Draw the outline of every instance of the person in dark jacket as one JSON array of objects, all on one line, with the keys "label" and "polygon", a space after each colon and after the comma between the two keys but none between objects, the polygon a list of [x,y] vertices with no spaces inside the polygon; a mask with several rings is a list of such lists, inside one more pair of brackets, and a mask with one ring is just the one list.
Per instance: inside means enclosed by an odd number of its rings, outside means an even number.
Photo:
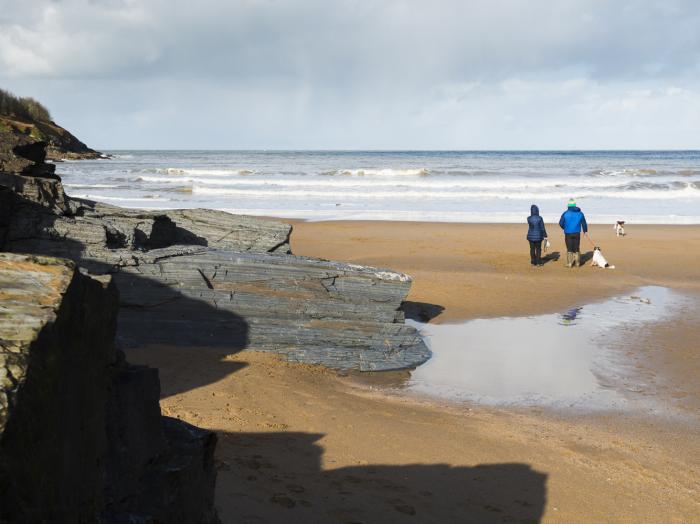
[{"label": "person in dark jacket", "polygon": [[567,247],[567,260],[566,267],[580,267],[580,244],[581,230],[586,236],[588,232],[588,228],[585,216],[577,205],[575,199],[571,198],[568,202],[567,209],[562,215],[559,222],[560,227],[564,230],[566,247]]},{"label": "person in dark jacket", "polygon": [[531,205],[531,215],[527,218],[528,226],[527,240],[529,241],[530,249],[531,264],[534,266],[539,266],[543,265],[541,257],[541,253],[542,241],[547,239],[547,234],[543,220],[539,213],[538,205]]}]

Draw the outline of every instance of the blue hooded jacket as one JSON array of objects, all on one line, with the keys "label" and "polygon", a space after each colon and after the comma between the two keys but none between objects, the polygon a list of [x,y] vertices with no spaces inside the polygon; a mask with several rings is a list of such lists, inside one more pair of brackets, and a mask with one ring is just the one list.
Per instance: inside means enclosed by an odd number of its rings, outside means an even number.
[{"label": "blue hooded jacket", "polygon": [[548,236],[545,228],[544,222],[541,216],[539,216],[539,208],[535,205],[531,205],[531,215],[527,219],[529,230],[528,228],[527,239],[528,241],[539,242]]},{"label": "blue hooded jacket", "polygon": [[588,229],[585,216],[578,207],[569,207],[562,215],[559,222],[560,227],[563,229],[565,234],[573,234],[582,232],[587,233]]}]

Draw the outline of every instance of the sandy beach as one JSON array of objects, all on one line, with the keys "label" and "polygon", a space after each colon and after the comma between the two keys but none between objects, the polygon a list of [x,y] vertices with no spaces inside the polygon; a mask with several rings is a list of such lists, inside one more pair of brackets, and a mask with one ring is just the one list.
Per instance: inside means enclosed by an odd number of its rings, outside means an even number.
[{"label": "sandy beach", "polygon": [[[700,329],[693,314],[640,331],[634,351],[651,388],[647,391],[682,415],[673,420],[616,413],[554,413],[542,408],[511,409],[442,402],[396,394],[382,387],[384,377],[361,380],[316,367],[290,364],[253,350],[229,355],[225,350],[155,347],[128,350],[129,360],[160,367],[163,412],[219,433],[217,507],[224,522],[700,522],[700,446],[699,405]],[[476,318],[549,313],[629,292],[643,285],[665,286],[692,296],[700,295],[700,228],[693,226],[629,226],[626,238],[615,238],[611,226],[593,226],[590,233],[616,270],[566,269],[561,261],[552,260],[540,269],[530,267],[524,226],[387,222],[294,222],[293,253],[398,269],[414,278],[409,300],[429,317],[444,308],[431,322],[449,323]],[[565,252],[558,226],[548,224],[554,257]],[[211,362],[231,370],[228,374],[212,373]],[[193,352],[206,353],[207,358],[193,358]]]}]

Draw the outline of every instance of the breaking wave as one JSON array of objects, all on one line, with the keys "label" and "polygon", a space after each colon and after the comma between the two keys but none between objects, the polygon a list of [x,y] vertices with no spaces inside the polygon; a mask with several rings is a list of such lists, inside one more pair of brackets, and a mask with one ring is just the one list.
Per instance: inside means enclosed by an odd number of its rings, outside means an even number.
[{"label": "breaking wave", "polygon": [[344,169],[328,171],[322,173],[323,175],[332,176],[377,176],[393,177],[404,176],[424,176],[429,174],[429,170],[425,168],[391,169],[393,168],[374,169],[369,168],[365,169]]},{"label": "breaking wave", "polygon": [[243,175],[249,175],[254,174],[254,171],[249,169],[215,169],[193,168],[177,168],[170,167],[166,168],[156,168],[154,172],[171,175],[183,175],[206,176],[220,176]]}]

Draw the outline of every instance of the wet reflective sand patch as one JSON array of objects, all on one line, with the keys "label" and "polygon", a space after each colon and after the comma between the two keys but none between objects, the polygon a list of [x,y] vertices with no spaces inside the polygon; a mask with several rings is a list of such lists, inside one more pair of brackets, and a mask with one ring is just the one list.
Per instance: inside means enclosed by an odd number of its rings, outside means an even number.
[{"label": "wet reflective sand patch", "polygon": [[479,319],[453,325],[435,325],[412,322],[424,335],[434,355],[427,363],[413,371],[405,386],[408,391],[448,399],[465,400],[494,405],[536,405],[590,409],[640,409],[654,412],[662,408],[656,400],[642,393],[646,387],[641,376],[635,376],[635,358],[628,341],[640,342],[634,337],[641,327],[695,311],[695,300],[663,287],[650,286],[638,289],[635,293],[601,302],[572,308],[562,313],[527,317]]}]

